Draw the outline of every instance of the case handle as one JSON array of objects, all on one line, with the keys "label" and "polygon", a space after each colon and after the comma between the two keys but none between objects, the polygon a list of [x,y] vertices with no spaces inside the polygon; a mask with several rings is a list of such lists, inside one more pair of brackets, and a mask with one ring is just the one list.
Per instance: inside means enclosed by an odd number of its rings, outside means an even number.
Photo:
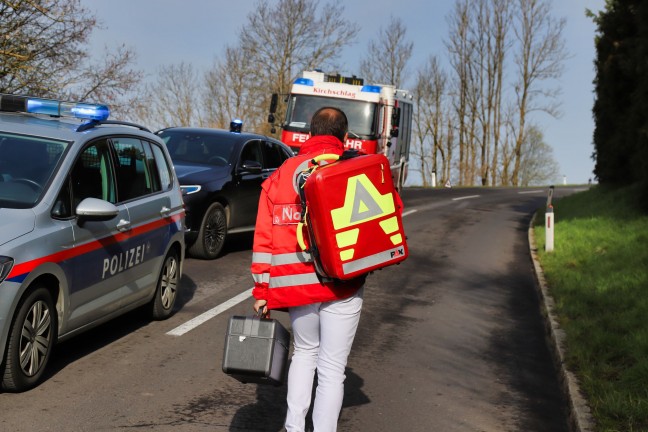
[{"label": "case handle", "polygon": [[266,309],[267,305],[265,305],[258,308],[257,312],[256,316],[261,319],[265,318],[268,316],[268,312],[262,312]]}]

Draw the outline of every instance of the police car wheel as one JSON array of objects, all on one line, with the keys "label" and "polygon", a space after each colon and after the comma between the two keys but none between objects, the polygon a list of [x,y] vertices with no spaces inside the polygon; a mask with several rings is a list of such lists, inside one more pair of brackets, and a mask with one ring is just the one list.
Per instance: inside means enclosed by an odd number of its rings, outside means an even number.
[{"label": "police car wheel", "polygon": [[171,314],[177,298],[177,288],[179,283],[180,265],[178,254],[175,250],[171,250],[164,259],[163,265],[158,279],[157,286],[154,298],[152,302],[152,315],[153,319],[159,320],[168,318]]},{"label": "police car wheel", "polygon": [[205,213],[195,242],[189,249],[189,254],[194,257],[204,259],[215,259],[221,253],[226,239],[227,231],[227,218],[225,208],[219,203],[212,203]]},{"label": "police car wheel", "polygon": [[42,286],[37,286],[21,301],[13,320],[8,340],[2,384],[3,389],[9,391],[24,391],[36,385],[42,376],[50,357],[57,335],[57,315],[50,291]]}]

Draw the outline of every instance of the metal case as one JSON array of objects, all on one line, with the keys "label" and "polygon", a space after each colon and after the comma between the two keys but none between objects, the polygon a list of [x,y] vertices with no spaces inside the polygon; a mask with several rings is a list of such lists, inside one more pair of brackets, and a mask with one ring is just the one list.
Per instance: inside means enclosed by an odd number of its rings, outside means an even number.
[{"label": "metal case", "polygon": [[226,336],[222,366],[222,371],[243,383],[256,383],[278,385],[282,385],[285,380],[288,356],[290,335],[280,322],[275,319],[260,318],[253,316],[232,316],[229,321],[228,330]]}]

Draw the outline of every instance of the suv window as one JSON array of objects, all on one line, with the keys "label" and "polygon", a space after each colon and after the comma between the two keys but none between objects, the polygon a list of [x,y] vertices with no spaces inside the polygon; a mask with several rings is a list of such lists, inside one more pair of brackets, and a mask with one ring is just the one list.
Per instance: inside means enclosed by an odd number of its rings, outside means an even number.
[{"label": "suv window", "polygon": [[253,140],[246,143],[241,153],[240,162],[242,164],[248,161],[253,161],[258,162],[263,165],[263,159],[261,145],[260,147],[261,142],[258,140]]},{"label": "suv window", "polygon": [[264,150],[265,162],[264,168],[273,169],[278,168],[286,159],[290,156],[284,152],[280,146],[267,140],[264,144]]},{"label": "suv window", "polygon": [[116,204],[116,192],[109,147],[107,141],[101,139],[89,145],[80,153],[55,203],[52,214],[55,218],[65,218],[73,216],[75,207],[84,199],[90,197],[104,200]]},{"label": "suv window", "polygon": [[66,142],[6,133],[0,133],[0,207],[9,208],[30,208],[38,201],[62,155],[68,144]]},{"label": "suv window", "polygon": [[111,140],[117,156],[116,164],[116,168],[118,183],[118,196],[120,202],[131,200],[151,193],[157,189],[159,190],[159,180],[157,171],[153,171],[154,176],[152,176],[146,161],[146,153],[143,142],[134,138],[125,137],[121,138],[114,138]]},{"label": "suv window", "polygon": [[151,173],[157,173],[157,176],[153,174],[151,179],[157,179],[159,187],[155,188],[156,191],[169,189],[172,185],[172,178],[171,167],[164,155],[163,150],[158,146],[154,144],[149,144],[152,151],[150,155],[147,151],[147,158]]},{"label": "suv window", "polygon": [[173,161],[195,163],[201,164],[206,163],[210,165],[219,166],[227,165],[231,156],[231,152],[238,140],[238,136],[233,134],[212,134],[208,133],[168,130],[163,130],[160,136],[165,143]]},{"label": "suv window", "polygon": [[[151,193],[169,189],[172,185],[172,171],[163,151],[159,146],[134,138],[120,138],[111,140],[119,161],[115,164],[111,154],[109,142],[105,140],[96,141],[86,147],[80,154],[71,171],[68,181],[64,184],[53,210],[53,216],[57,218],[67,218],[72,216],[76,207],[83,199],[91,197],[101,199],[115,204]],[[113,174],[117,172],[117,182]]]}]

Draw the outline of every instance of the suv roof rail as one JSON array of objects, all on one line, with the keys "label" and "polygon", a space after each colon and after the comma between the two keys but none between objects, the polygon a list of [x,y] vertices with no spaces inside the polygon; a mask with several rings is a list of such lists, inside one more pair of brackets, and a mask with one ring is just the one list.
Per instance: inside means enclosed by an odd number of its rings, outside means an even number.
[{"label": "suv roof rail", "polygon": [[141,125],[135,123],[115,120],[92,120],[82,124],[75,130],[78,132],[82,132],[103,124],[114,125],[130,126],[146,132],[151,132],[149,129]]}]

